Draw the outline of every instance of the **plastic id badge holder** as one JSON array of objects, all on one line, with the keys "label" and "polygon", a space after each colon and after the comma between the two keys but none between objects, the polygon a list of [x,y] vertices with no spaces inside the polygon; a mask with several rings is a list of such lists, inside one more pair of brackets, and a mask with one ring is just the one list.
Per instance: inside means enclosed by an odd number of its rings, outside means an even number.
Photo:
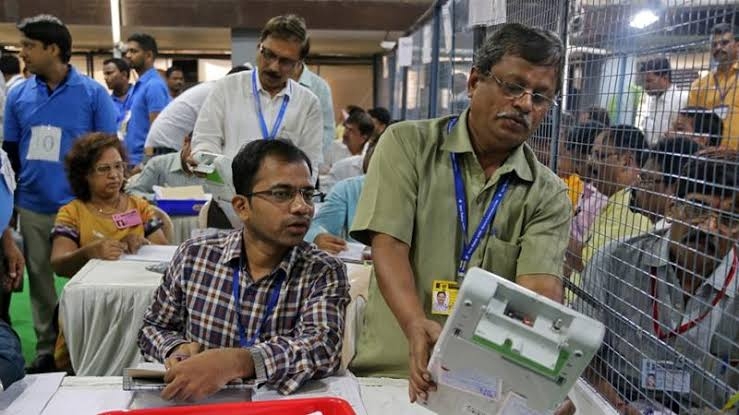
[{"label": "plastic id badge holder", "polygon": [[[429,393],[427,401],[420,403],[438,414],[501,415],[520,412],[522,406],[526,406],[531,414],[548,413],[560,404],[599,348],[606,332],[603,324],[516,284],[479,268],[472,268],[467,273],[459,292],[451,315],[444,327],[429,362],[429,369],[438,387],[437,391]],[[518,410],[510,407],[513,401]]]}]

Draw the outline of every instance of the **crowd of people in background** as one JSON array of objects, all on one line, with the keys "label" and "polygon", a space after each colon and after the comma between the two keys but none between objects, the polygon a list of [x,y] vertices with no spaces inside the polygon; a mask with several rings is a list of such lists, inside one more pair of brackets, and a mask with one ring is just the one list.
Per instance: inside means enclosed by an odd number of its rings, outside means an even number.
[{"label": "crowd of people in background", "polygon": [[[202,398],[232,379],[250,376],[290,394],[308,378],[336,372],[348,292],[345,270],[334,257],[353,242],[372,246],[375,276],[352,369],[357,374],[411,377],[411,399],[424,399],[432,386],[426,370],[428,352],[452,306],[433,309],[432,280],[461,278],[469,265],[476,264],[555,300],[585,311],[586,305],[573,293],[583,290],[651,335],[642,336],[602,309],[595,312],[613,333],[601,350],[586,376],[617,408],[720,406],[739,388],[739,334],[735,246],[739,233],[737,187],[739,156],[738,34],[730,24],[716,24],[711,33],[711,54],[719,65],[684,91],[673,84],[670,61],[663,56],[640,60],[637,71],[647,97],[633,122],[612,125],[609,110],[595,106],[559,116],[559,132],[531,136],[555,107],[563,76],[564,46],[552,32],[506,24],[482,45],[463,90],[455,91],[455,102],[465,102],[458,114],[433,120],[395,122],[387,108],[345,107],[336,125],[330,85],[304,64],[311,48],[305,21],[296,15],[274,16],[262,29],[255,63],[235,67],[223,78],[184,88],[184,70],[172,66],[162,76],[154,66],[159,52],[154,37],[141,33],[129,36],[125,56],[104,61],[104,79],[110,91],[70,66],[72,39],[66,26],[53,16],[41,15],[20,22],[21,58],[32,75],[25,80],[16,56],[0,56],[4,90],[2,174],[11,197],[2,200],[2,248],[10,263],[4,279],[6,292],[19,285],[26,267],[37,339],[36,358],[25,370],[29,373],[71,369],[56,312],[55,274],[70,278],[90,259],[115,259],[146,244],[168,244],[161,215],[148,201],[155,186],[203,185],[204,177],[196,172],[201,155],[215,154],[232,161],[234,197],[228,204],[244,231],[189,240],[180,247],[146,315],[138,342],[144,356],[167,362],[172,383],[162,396],[181,399]],[[221,297],[205,296],[209,284],[238,286],[239,272],[252,276],[244,306],[260,316],[275,289],[293,292],[295,304],[277,304],[279,323],[262,333],[262,321],[239,314],[223,333],[213,329],[221,323],[206,312],[230,300],[230,289]],[[682,390],[647,383],[642,364],[669,362],[688,357],[697,365]],[[473,228],[487,216],[488,199],[506,198],[489,219],[482,247],[470,247],[465,216]],[[1,302],[0,351],[20,349],[10,329],[8,293]],[[18,371],[0,373],[3,386],[23,375],[23,362],[18,353],[7,358]],[[206,385],[196,375],[220,371],[216,382]],[[14,241],[15,222],[19,222],[23,254]],[[571,413],[575,406],[566,401],[557,413]],[[562,278],[572,287],[565,296]]]}]

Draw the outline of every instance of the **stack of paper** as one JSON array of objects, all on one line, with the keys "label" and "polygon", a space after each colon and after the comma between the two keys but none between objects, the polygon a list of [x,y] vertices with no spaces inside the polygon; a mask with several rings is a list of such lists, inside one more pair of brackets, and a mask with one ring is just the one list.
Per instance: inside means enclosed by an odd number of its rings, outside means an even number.
[{"label": "stack of paper", "polygon": [[203,186],[199,185],[194,185],[192,186],[166,187],[158,186],[153,186],[155,199],[160,200],[201,200],[206,201],[210,199],[211,195],[204,192]]}]

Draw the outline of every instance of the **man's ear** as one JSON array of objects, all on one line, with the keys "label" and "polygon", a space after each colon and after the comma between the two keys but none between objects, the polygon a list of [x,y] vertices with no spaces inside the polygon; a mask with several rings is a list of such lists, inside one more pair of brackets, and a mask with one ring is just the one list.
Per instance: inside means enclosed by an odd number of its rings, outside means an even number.
[{"label": "man's ear", "polygon": [[239,195],[235,195],[232,199],[231,203],[233,208],[235,212],[241,219],[243,221],[249,218],[251,211],[251,205],[249,200],[245,196]]},{"label": "man's ear", "polygon": [[467,87],[468,97],[471,98],[475,90],[478,86],[480,81],[482,80],[483,76],[477,67],[473,67],[470,72],[467,83]]}]

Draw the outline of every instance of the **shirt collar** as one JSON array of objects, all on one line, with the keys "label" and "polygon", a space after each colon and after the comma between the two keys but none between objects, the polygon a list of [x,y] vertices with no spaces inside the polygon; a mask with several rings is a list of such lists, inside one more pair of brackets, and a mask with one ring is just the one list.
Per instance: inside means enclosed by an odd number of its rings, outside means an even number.
[{"label": "shirt collar", "polygon": [[[227,237],[225,242],[224,251],[221,260],[222,263],[226,264],[230,267],[238,267],[246,257],[242,258],[243,248],[243,235],[246,230],[242,229],[240,230],[231,232]],[[292,270],[295,266],[299,253],[305,244],[302,241],[301,244],[293,247],[285,254],[280,262],[271,273],[270,275],[275,275],[277,271],[283,273],[288,280]]]},{"label": "shirt collar", "polygon": [[[67,65],[68,69],[67,73],[65,77],[60,83],[54,91],[65,85],[71,86],[81,84],[82,80],[81,76],[72,65]],[[36,75],[32,78],[35,80],[37,86],[41,88],[47,88],[46,79],[37,75]]]},{"label": "shirt collar", "polygon": [[[474,153],[470,139],[467,119],[469,112],[468,108],[459,117],[455,125],[450,134],[447,134],[448,125],[450,121],[454,116],[443,118],[441,127],[445,138],[441,146],[441,150],[457,153]],[[534,175],[526,153],[527,148],[526,145],[521,145],[515,148],[499,169],[501,175],[513,171],[521,180],[534,181]]]},{"label": "shirt collar", "polygon": [[[658,239],[651,250],[647,250],[646,255],[643,255],[642,263],[647,267],[653,267],[657,268],[670,266],[669,251],[670,240],[669,239],[669,229],[664,229],[654,232]],[[736,253],[736,249],[732,249],[723,259],[719,266],[715,268],[711,275],[705,280],[702,286],[707,284],[717,291],[721,291],[731,270]],[[739,275],[735,275],[727,289],[726,296],[735,297],[739,285],[738,281]],[[735,273],[739,272],[735,269]]]},{"label": "shirt collar", "polygon": [[[284,95],[289,96],[287,97],[292,98],[293,90],[293,85],[294,81],[292,79],[288,78],[287,82],[284,88],[274,96],[277,97]],[[258,74],[258,69],[254,68],[253,71],[257,74],[256,79],[257,87],[258,91],[262,92],[270,96],[268,91],[266,91],[262,86]],[[251,85],[252,72],[248,73],[250,85]]]},{"label": "shirt collar", "polygon": [[155,76],[159,76],[159,74],[156,68],[152,67],[147,70],[142,74],[139,76],[138,83],[144,83],[148,81]]},{"label": "shirt collar", "polygon": [[183,172],[184,174],[184,170],[182,167],[181,155],[179,151],[175,153],[171,153],[176,155],[178,157],[171,156],[171,159],[169,168],[169,172],[173,173],[178,172]]}]

